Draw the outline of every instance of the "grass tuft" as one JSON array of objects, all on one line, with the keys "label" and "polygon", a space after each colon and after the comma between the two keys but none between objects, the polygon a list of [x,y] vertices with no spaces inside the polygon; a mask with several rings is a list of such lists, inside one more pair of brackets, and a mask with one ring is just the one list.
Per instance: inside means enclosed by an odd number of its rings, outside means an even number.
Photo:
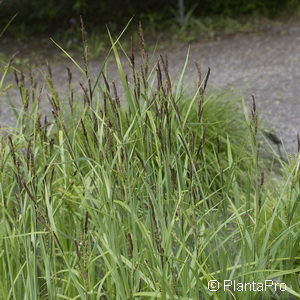
[{"label": "grass tuft", "polygon": [[[86,77],[86,83],[82,85],[82,104],[75,103],[71,91],[67,109],[53,83],[50,68],[47,78],[52,118],[43,120],[39,111],[40,97],[29,88],[38,89],[38,83],[26,88],[23,77],[16,73],[16,81],[19,88],[22,108],[17,114],[17,126],[0,139],[0,271],[1,275],[0,292],[2,299],[247,299],[287,299],[290,294],[299,296],[299,183],[299,160],[289,161],[283,170],[283,176],[276,180],[260,158],[259,130],[255,101],[250,115],[241,101],[233,100],[230,95],[209,93],[205,90],[209,72],[196,88],[194,94],[184,93],[182,80],[184,71],[177,82],[171,82],[167,58],[163,58],[151,69],[142,43],[142,58],[141,69],[137,66],[134,53],[129,57],[132,73],[129,77],[125,72],[118,46],[120,42],[109,35],[121,82],[109,83],[102,69],[95,83],[88,74],[87,46],[84,46],[84,67],[75,62]],[[260,283],[269,280],[286,283],[287,291],[281,292],[273,286],[263,291],[235,291],[231,288],[212,292],[207,288],[210,280]],[[69,86],[71,90],[72,74],[68,71]]]}]

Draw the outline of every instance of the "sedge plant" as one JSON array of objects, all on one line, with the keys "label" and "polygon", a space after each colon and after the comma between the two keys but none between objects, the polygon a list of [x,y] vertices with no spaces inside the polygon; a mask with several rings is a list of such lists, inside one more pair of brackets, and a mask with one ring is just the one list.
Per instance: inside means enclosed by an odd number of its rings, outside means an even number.
[{"label": "sedge plant", "polygon": [[[41,95],[36,92],[38,84],[26,87],[21,76],[16,73],[16,83],[19,88],[22,108],[17,115],[16,127],[1,137],[0,146],[0,295],[0,299],[192,299],[287,299],[291,295],[299,297],[299,180],[299,160],[294,161],[285,166],[286,177],[274,180],[260,159],[257,138],[259,131],[255,101],[250,115],[242,102],[231,100],[230,95],[206,92],[209,71],[200,81],[193,94],[184,89],[183,79],[186,63],[177,82],[171,82],[167,57],[161,57],[152,68],[143,47],[144,41],[140,30],[142,56],[139,66],[135,54],[123,55],[119,37],[115,40],[110,36],[114,56],[120,79],[119,83],[109,83],[104,67],[94,81],[88,70],[87,44],[84,44],[84,66],[73,60],[86,77],[79,100],[75,102],[71,92],[66,105],[55,88],[50,71],[46,78],[52,118],[44,118],[39,111]],[[266,280],[287,284],[284,293],[275,284],[263,291],[235,291],[222,285],[225,280],[262,283]],[[207,284],[212,280],[217,280],[222,286],[218,291],[211,291]],[[125,74],[124,57],[129,63],[131,74]],[[69,87],[74,84],[69,73]]]}]

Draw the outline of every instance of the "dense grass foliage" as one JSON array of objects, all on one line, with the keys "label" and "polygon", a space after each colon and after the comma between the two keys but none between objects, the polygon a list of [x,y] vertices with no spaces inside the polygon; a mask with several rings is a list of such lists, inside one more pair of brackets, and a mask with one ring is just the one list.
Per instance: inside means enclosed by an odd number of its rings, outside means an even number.
[{"label": "dense grass foliage", "polygon": [[[104,71],[99,80],[93,81],[90,77],[87,66],[79,67],[86,77],[81,104],[76,104],[71,89],[69,99],[62,99],[55,89],[50,72],[47,77],[49,99],[52,109],[52,118],[43,118],[39,112],[40,98],[38,85],[33,81],[29,87],[25,85],[23,75],[16,72],[16,83],[19,89],[22,108],[14,108],[17,118],[17,127],[2,133],[0,147],[0,291],[1,299],[253,299],[268,299],[272,296],[282,300],[291,293],[299,296],[299,201],[299,160],[290,161],[286,169],[286,179],[274,179],[259,158],[259,144],[256,137],[259,132],[255,101],[250,116],[242,104],[224,95],[206,94],[205,89],[208,77],[201,78],[193,94],[184,90],[182,82],[185,66],[176,84],[170,81],[167,59],[163,57],[151,70],[144,51],[141,69],[137,65],[134,55],[128,56],[132,71],[131,76],[125,75],[115,41],[112,48],[119,72],[122,91],[114,84],[108,84]],[[264,292],[236,292],[232,290],[209,291],[207,285],[212,278],[220,281],[233,279],[242,282],[262,282],[267,279],[286,283],[288,291],[280,293],[273,287]],[[70,90],[73,84],[71,73],[69,79]]]}]

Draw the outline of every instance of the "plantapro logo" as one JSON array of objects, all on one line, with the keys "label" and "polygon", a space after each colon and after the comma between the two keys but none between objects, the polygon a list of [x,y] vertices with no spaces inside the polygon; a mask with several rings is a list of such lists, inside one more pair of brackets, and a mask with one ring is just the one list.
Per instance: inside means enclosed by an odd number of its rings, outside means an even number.
[{"label": "plantapro logo", "polygon": [[222,284],[219,281],[215,280],[210,280],[208,283],[208,287],[209,291],[217,291],[221,289],[224,291],[229,290],[233,291],[234,292],[263,292],[267,290],[268,288],[272,288],[276,291],[282,291],[280,292],[286,291],[286,284],[284,283],[278,283],[272,280],[265,280],[264,282],[260,282],[258,283],[253,281],[251,282],[239,282],[235,280],[224,280]]}]

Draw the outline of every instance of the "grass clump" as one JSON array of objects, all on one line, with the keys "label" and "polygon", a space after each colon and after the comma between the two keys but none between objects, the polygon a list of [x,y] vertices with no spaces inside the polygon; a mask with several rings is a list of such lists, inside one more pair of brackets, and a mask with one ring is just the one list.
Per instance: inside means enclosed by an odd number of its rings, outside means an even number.
[{"label": "grass clump", "polygon": [[[109,84],[104,71],[94,83],[88,73],[87,64],[81,69],[86,76],[86,86],[82,85],[84,101],[76,106],[70,95],[68,114],[48,73],[49,99],[52,109],[52,119],[42,118],[39,112],[40,98],[34,83],[27,89],[21,75],[16,74],[16,81],[20,91],[22,108],[18,113],[17,128],[1,137],[0,168],[0,199],[1,207],[0,230],[0,294],[5,299],[257,299],[285,298],[290,294],[298,295],[299,230],[299,161],[290,163],[286,181],[275,182],[268,174],[258,156],[259,145],[256,138],[258,131],[255,101],[250,116],[235,102],[222,95],[204,93],[210,72],[199,83],[193,96],[187,96],[182,84],[185,65],[176,86],[170,79],[167,59],[162,57],[152,70],[142,47],[142,62],[139,70],[134,53],[128,57],[132,71],[131,77],[126,75],[117,49],[118,39],[112,46],[123,92],[117,92],[116,83]],[[240,282],[262,282],[267,279],[286,283],[288,292],[278,293],[273,285],[264,292],[224,289],[214,292],[208,290],[208,282],[213,279],[218,281],[233,280]],[[86,46],[84,56],[87,63]]]}]

